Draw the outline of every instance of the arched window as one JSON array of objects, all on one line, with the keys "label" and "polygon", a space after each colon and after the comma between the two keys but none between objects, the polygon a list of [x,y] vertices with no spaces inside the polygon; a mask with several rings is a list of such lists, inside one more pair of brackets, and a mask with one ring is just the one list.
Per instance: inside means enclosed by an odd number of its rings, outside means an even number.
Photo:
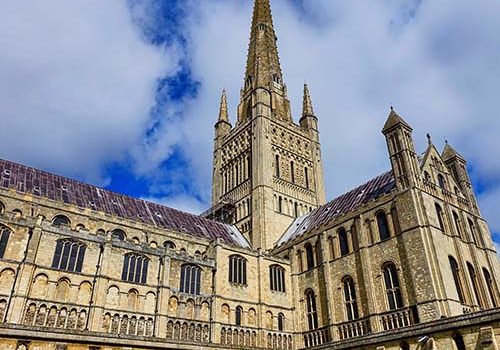
[{"label": "arched window", "polygon": [[176,250],[176,246],[174,242],[170,241],[166,241],[163,243],[163,247],[174,250],[175,248]]},{"label": "arched window", "polygon": [[346,231],[343,227],[338,230],[339,243],[340,247],[340,252],[341,256],[345,256],[345,255],[349,254],[349,247],[347,231]]},{"label": "arched window", "polygon": [[444,176],[442,174],[438,174],[438,181],[439,187],[440,187],[444,190],[446,190],[446,182]]},{"label": "arched window", "polygon": [[124,262],[122,272],[122,280],[125,281],[144,284],[147,283],[148,267],[149,263],[149,259],[144,256],[132,253],[124,255]]},{"label": "arched window", "polygon": [[3,226],[0,225],[0,258],[3,258],[5,253],[10,235],[10,231],[7,227]]},{"label": "arched window", "polygon": [[304,271],[303,256],[302,252],[303,251],[299,250],[297,252],[297,259],[299,271],[302,272]]},{"label": "arched window", "polygon": [[239,255],[231,255],[229,258],[229,282],[238,284],[247,285],[247,260],[243,257]]},{"label": "arched window", "polygon": [[243,310],[241,306],[237,306],[235,312],[235,322],[236,326],[241,326],[242,324],[242,316]]},{"label": "arched window", "polygon": [[404,341],[403,340],[400,344],[400,350],[410,350],[410,346],[409,346],[408,342]]},{"label": "arched window", "polygon": [[52,268],[64,270],[74,272],[82,272],[83,262],[86,250],[86,246],[82,243],[74,240],[68,239],[61,239],[57,241],[55,252],[53,257]]},{"label": "arched window", "polygon": [[292,160],[290,163],[290,178],[292,183],[296,182],[295,181],[295,174],[294,163]]},{"label": "arched window", "polygon": [[55,226],[70,226],[70,219],[63,215],[58,215],[53,218],[52,223]]},{"label": "arched window", "polygon": [[5,208],[4,204],[0,201],[0,214],[3,214],[5,210]]},{"label": "arched window", "polygon": [[195,265],[190,264],[182,265],[181,269],[180,288],[180,292],[185,293],[191,294],[198,295],[200,294],[201,272],[201,268]]},{"label": "arched window", "polygon": [[270,289],[273,291],[281,292],[285,292],[286,291],[285,284],[285,270],[282,266],[278,265],[272,265],[269,267],[270,277]]},{"label": "arched window", "polygon": [[313,246],[309,243],[308,242],[305,246],[307,263],[307,269],[311,269],[314,268],[314,253]]},{"label": "arched window", "polygon": [[306,189],[309,189],[309,179],[308,168],[306,167],[304,167],[304,177],[305,185]]},{"label": "arched window", "polygon": [[322,252],[321,243],[319,239],[318,239],[315,244],[315,253],[316,265],[321,265],[323,261],[322,256]]},{"label": "arched window", "polygon": [[280,176],[280,159],[279,155],[275,155],[275,175],[278,179]]},{"label": "arched window", "polygon": [[397,235],[401,234],[401,230],[399,218],[397,209],[394,206],[391,210],[391,214],[394,228],[395,232],[395,235]]},{"label": "arched window", "polygon": [[424,171],[424,180],[429,181],[430,181],[430,174],[426,171]]},{"label": "arched window", "polygon": [[279,196],[278,201],[278,212],[281,213],[283,212],[283,200],[281,196]]},{"label": "arched window", "polygon": [[466,350],[465,344],[463,338],[459,333],[455,333],[452,337],[453,340],[455,344],[457,350]]},{"label": "arched window", "polygon": [[296,201],[294,204],[294,216],[297,217],[299,216],[298,208],[298,204]]},{"label": "arched window", "polygon": [[112,239],[121,240],[119,241],[124,241],[126,237],[125,232],[123,230],[119,229],[116,229],[112,231],[111,235]]},{"label": "arched window", "polygon": [[279,313],[278,316],[278,330],[280,331],[284,331],[284,329],[285,317],[283,313]]},{"label": "arched window", "polygon": [[451,256],[449,256],[449,261],[453,276],[459,300],[463,305],[465,302],[462,286],[459,267],[457,261]]},{"label": "arched window", "polygon": [[353,250],[356,251],[359,249],[359,243],[357,226],[356,221],[358,220],[356,220],[351,227],[351,231],[350,229],[351,234],[351,238],[352,242]]},{"label": "arched window", "polygon": [[485,279],[492,306],[495,308],[497,307],[497,302],[495,290],[494,282],[489,272],[486,268],[483,267],[483,275]]},{"label": "arched window", "polygon": [[458,236],[463,239],[460,223],[460,220],[458,214],[455,212],[453,212],[453,217],[456,231]]},{"label": "arched window", "polygon": [[376,216],[378,227],[381,242],[382,241],[389,240],[390,236],[386,214],[382,211],[379,211]]},{"label": "arched window", "polygon": [[468,223],[471,235],[473,242],[477,245],[478,243],[476,235],[476,232],[474,224],[471,219],[468,219]]},{"label": "arched window", "polygon": [[479,291],[477,276],[474,268],[470,262],[467,262],[467,267],[469,275],[473,288],[475,299],[478,305],[482,308],[484,308],[481,297]]},{"label": "arched window", "polygon": [[396,267],[393,263],[388,263],[384,266],[383,270],[385,285],[388,302],[389,309],[392,310],[398,309],[404,307],[400,287],[399,280],[397,272]]},{"label": "arched window", "polygon": [[439,204],[435,203],[435,207],[440,229],[444,232],[445,230],[444,219],[444,215],[443,210]]},{"label": "arched window", "polygon": [[345,303],[346,312],[347,320],[351,321],[359,318],[357,303],[355,288],[353,279],[349,276],[345,276],[343,280],[344,299]]},{"label": "arched window", "polygon": [[318,328],[318,320],[316,304],[316,299],[314,291],[312,289],[308,289],[305,294],[306,300],[306,315],[307,317],[309,330],[313,330]]}]

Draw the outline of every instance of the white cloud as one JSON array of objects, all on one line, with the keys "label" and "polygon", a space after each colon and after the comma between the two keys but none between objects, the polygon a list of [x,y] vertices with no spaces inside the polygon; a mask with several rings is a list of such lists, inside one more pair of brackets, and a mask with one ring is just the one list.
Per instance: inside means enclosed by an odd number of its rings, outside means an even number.
[{"label": "white cloud", "polygon": [[0,110],[1,123],[0,136],[2,143],[0,157],[10,159],[95,182],[105,183],[104,166],[124,159],[129,149],[139,142],[149,122],[149,112],[155,103],[156,82],[159,77],[174,73],[177,68],[176,52],[148,44],[144,41],[133,23],[126,2],[121,0],[51,1],[30,0],[26,1],[4,1],[0,6]]}]

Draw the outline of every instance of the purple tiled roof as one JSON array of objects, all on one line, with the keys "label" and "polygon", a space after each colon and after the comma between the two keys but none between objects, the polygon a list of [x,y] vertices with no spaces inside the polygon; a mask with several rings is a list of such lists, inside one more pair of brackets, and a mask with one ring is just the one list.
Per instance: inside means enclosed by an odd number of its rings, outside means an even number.
[{"label": "purple tiled roof", "polygon": [[392,171],[389,171],[338,197],[308,214],[295,220],[287,231],[280,240],[277,245],[281,245],[299,236],[323,225],[335,219],[340,216],[355,210],[362,205],[384,194],[391,192],[395,187],[395,183]]},{"label": "purple tiled roof", "polygon": [[127,219],[163,228],[185,233],[192,236],[210,239],[220,238],[227,243],[243,246],[249,246],[241,234],[233,227],[192,214],[179,211],[165,206],[119,194],[88,184],[15,163],[0,159],[0,188],[17,190],[17,192],[31,194],[82,208],[86,208]]}]

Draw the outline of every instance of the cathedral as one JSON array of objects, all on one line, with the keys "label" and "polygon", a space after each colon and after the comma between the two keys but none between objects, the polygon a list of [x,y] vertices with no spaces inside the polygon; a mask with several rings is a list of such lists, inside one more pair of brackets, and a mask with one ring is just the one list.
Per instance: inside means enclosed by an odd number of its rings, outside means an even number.
[{"label": "cathedral", "polygon": [[218,119],[215,112],[212,200],[210,209],[198,216],[0,159],[0,350],[271,349],[275,350],[320,349],[415,350],[419,349],[498,350],[500,341],[500,267],[489,228],[481,215],[464,158],[448,143],[440,152],[430,139],[424,153],[416,151],[412,137],[412,128],[392,107],[379,137],[385,137],[391,169],[327,203],[325,196],[319,125],[322,116],[316,116],[308,86],[304,86],[303,109],[300,118],[293,118],[281,69],[269,0],[255,0],[246,68],[235,118],[231,123],[225,91],[222,95]]}]

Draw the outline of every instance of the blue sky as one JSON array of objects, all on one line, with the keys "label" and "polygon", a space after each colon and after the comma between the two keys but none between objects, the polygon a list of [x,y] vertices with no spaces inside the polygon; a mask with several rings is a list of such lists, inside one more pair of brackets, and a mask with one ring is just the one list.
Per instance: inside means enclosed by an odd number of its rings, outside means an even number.
[{"label": "blue sky", "polygon": [[[152,200],[197,213],[209,205],[210,195],[213,125],[217,116],[220,92],[224,86],[228,90],[231,115],[233,121],[243,77],[251,16],[252,0],[55,0],[48,2],[28,1],[4,1],[0,6],[0,119],[2,123],[0,157],[30,165],[109,188],[115,191]],[[308,82],[320,124],[328,198],[333,197],[388,169],[389,163],[381,130],[391,104],[413,127],[417,149],[423,153],[426,143],[425,133],[430,132],[439,150],[446,139],[467,158],[482,210],[494,232],[500,233],[500,217],[496,212],[500,195],[500,121],[497,104],[500,87],[500,22],[500,3],[495,0],[462,1],[382,0],[363,2],[348,0],[272,0],[280,56],[295,118],[300,114],[302,85]]]}]

